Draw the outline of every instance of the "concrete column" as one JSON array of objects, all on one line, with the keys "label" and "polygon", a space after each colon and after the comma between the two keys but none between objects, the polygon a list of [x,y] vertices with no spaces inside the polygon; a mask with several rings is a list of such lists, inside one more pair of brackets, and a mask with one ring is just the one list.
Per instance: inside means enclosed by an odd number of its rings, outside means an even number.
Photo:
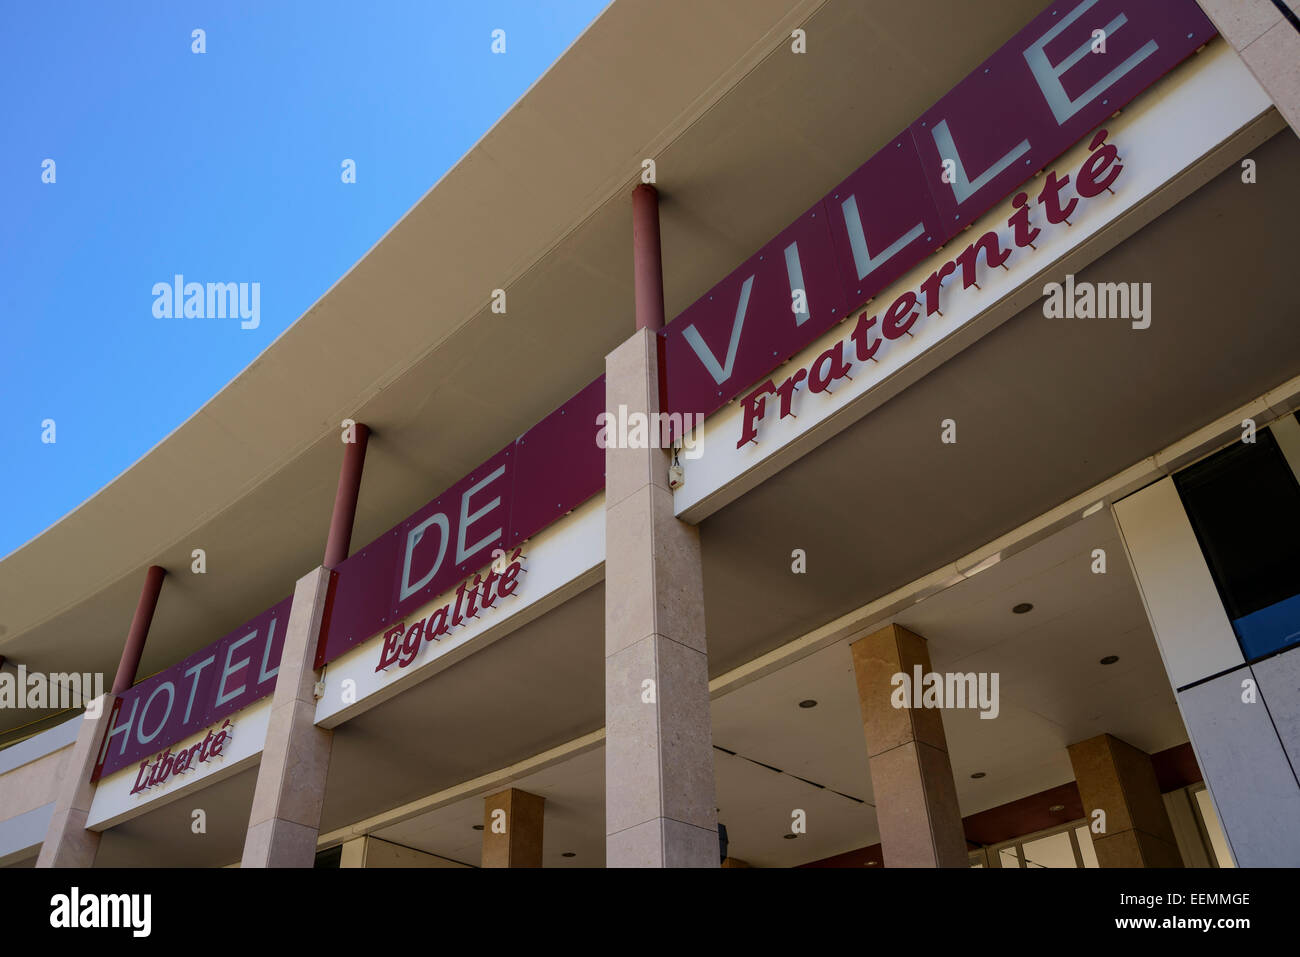
[{"label": "concrete column", "polygon": [[1300,59],[1300,4],[1293,0],[1283,0],[1282,6],[1272,0],[1198,0],[1199,5],[1224,38],[1237,52],[1293,130],[1300,135]]},{"label": "concrete column", "polygon": [[[660,448],[611,448],[606,449],[606,866],[719,866],[700,542],[698,529],[676,519],[668,483],[668,455]],[[642,328],[606,358],[606,409],[616,414],[621,404],[631,413],[659,411],[657,335]]]},{"label": "concrete column", "polygon": [[893,676],[901,672],[911,677],[917,664],[925,674],[932,670],[925,639],[894,623],[850,644],[855,671],[881,839],[884,867],[969,867],[967,850],[940,709],[895,708],[891,700],[894,691]]},{"label": "concrete column", "polygon": [[1091,827],[1096,810],[1104,811],[1104,832],[1093,832],[1092,839],[1099,866],[1103,868],[1182,867],[1183,863],[1149,755],[1108,733],[1069,746],[1068,750],[1085,813]]},{"label": "concrete column", "polygon": [[257,777],[241,867],[313,867],[332,742],[332,731],[316,727],[314,685],[319,676],[312,668],[332,572],[321,566],[300,579],[296,585],[274,692],[268,729]]},{"label": "concrete column", "polygon": [[56,786],[56,801],[36,864],[40,868],[59,867],[89,868],[93,866],[102,835],[85,827],[95,790],[91,777],[111,721],[117,696],[108,692],[95,701],[83,717],[60,781]]},{"label": "concrete column", "polygon": [[484,805],[484,824],[482,848],[482,868],[539,868],[543,866],[544,798],[521,790],[511,788],[485,798]]},{"label": "concrete column", "polygon": [[1113,510],[1131,567],[1199,765],[1235,861],[1241,867],[1300,867],[1300,829],[1279,827],[1277,822],[1300,819],[1300,663],[1300,647],[1257,662],[1246,662],[1172,478],[1165,478],[1116,503]]}]

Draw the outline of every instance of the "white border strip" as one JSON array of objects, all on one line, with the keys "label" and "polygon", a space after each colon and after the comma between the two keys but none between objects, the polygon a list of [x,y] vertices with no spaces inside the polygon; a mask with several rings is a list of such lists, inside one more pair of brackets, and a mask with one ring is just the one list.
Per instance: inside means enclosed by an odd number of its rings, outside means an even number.
[{"label": "white border strip", "polygon": [[[494,608],[466,621],[456,632],[436,642],[424,641],[417,658],[405,669],[394,664],[385,671],[376,671],[384,639],[382,631],[330,663],[324,678],[324,694],[317,703],[316,724],[330,729],[427,679],[530,622],[604,578],[605,514],[603,492],[522,545],[526,571],[518,579],[518,590]],[[453,592],[438,596],[404,619],[409,626],[455,597]]]},{"label": "white border strip", "polygon": [[[101,779],[96,787],[86,825],[87,829],[101,831],[161,807],[257,765],[264,747],[269,724],[273,695],[268,696],[169,747],[173,755],[203,741],[209,731],[218,728],[227,718],[233,727],[233,733],[221,757],[197,764],[191,770],[173,776],[166,782],[134,795],[130,792],[140,771],[138,762]],[[149,755],[150,764],[157,757]]]}]

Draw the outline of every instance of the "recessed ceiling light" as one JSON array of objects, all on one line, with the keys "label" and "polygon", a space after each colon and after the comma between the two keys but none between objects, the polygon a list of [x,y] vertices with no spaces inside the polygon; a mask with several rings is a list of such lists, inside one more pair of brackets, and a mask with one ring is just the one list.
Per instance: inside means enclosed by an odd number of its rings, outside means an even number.
[{"label": "recessed ceiling light", "polygon": [[788,833],[783,836],[785,840],[791,840],[795,839],[799,836],[794,833]]},{"label": "recessed ceiling light", "polygon": [[1103,665],[1110,665],[1115,663],[1119,660],[1119,656],[1115,655],[1109,655],[1100,659],[1099,663]]},{"label": "recessed ceiling light", "polygon": [[1023,602],[1013,606],[1012,611],[1015,614],[1023,614],[1027,613],[1033,609],[1033,604],[1027,602]]},{"label": "recessed ceiling light", "polygon": [[1049,811],[1054,813],[1062,811],[1065,809],[1065,805],[1061,804],[1057,804],[1049,807]]},{"label": "recessed ceiling light", "polygon": [[561,856],[565,858],[572,858],[576,857],[576,852],[563,852]]},{"label": "recessed ceiling light", "polygon": [[476,824],[471,827],[476,831],[480,831],[484,830],[484,825],[480,824]]},{"label": "recessed ceiling light", "polygon": [[976,772],[969,775],[973,779],[981,779],[987,776],[985,772]]},{"label": "recessed ceiling light", "polygon": [[806,699],[799,702],[799,707],[803,709],[810,709],[816,707],[818,703],[815,699]]},{"label": "recessed ceiling light", "polygon": [[879,866],[879,862],[873,860],[865,862],[865,866]]}]

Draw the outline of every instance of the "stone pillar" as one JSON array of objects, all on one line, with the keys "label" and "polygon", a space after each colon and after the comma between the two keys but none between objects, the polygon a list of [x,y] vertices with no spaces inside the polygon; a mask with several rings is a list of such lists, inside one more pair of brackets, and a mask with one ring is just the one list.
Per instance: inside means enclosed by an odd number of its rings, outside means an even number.
[{"label": "stone pillar", "polygon": [[521,790],[511,788],[485,798],[482,852],[482,868],[539,868],[543,866],[544,798]]},{"label": "stone pillar", "polygon": [[87,830],[85,826],[95,791],[91,779],[112,718],[117,695],[108,693],[95,700],[83,718],[66,764],[63,777],[56,786],[57,794],[55,805],[37,861],[37,868],[64,867],[87,868],[93,866],[101,839],[100,832]]},{"label": "stone pillar", "polygon": [[895,708],[891,700],[894,691],[893,676],[901,672],[911,678],[917,665],[927,674],[931,669],[926,640],[895,623],[850,644],[867,747],[881,841],[884,867],[970,867],[940,709]]},{"label": "stone pillar", "polygon": [[323,618],[331,572],[321,566],[297,581],[273,696],[268,729],[257,777],[241,867],[313,867],[332,742],[332,731],[315,727],[316,702],[313,689],[319,675],[312,669]]},{"label": "stone pillar", "polygon": [[1103,734],[1069,746],[1068,750],[1088,823],[1093,826],[1095,810],[1105,813],[1105,832],[1093,832],[1092,839],[1099,866],[1103,868],[1144,867],[1179,867],[1183,864],[1150,758],[1148,754],[1109,734]]},{"label": "stone pillar", "polygon": [[[606,449],[606,866],[719,866],[700,542],[698,529],[675,518],[666,451],[656,448]],[[659,411],[658,336],[643,327],[606,358],[606,409],[617,415],[620,405],[630,413]]]},{"label": "stone pillar", "polygon": [[1240,56],[1295,133],[1300,134],[1300,55],[1300,4],[1295,0],[1283,0],[1286,10],[1271,0],[1198,0],[1199,5],[1224,38]]}]

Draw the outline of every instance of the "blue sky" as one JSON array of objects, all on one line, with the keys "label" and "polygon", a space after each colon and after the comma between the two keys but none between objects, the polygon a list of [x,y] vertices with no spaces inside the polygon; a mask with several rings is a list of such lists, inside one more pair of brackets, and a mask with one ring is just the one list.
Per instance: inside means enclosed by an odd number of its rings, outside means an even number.
[{"label": "blue sky", "polygon": [[[314,302],[491,127],[602,10],[609,0],[303,2],[7,3],[0,16],[0,300],[0,557],[23,545],[117,477],[220,390]],[[178,273],[198,282],[261,282],[259,327],[241,330],[239,321],[156,320],[152,287]],[[356,162],[356,184],[341,183],[343,160]],[[206,53],[192,52],[194,29],[205,30]],[[505,30],[505,54],[491,52],[495,29]],[[45,419],[55,420],[55,443],[41,442]],[[42,183],[44,160],[54,159],[55,183]]]}]

